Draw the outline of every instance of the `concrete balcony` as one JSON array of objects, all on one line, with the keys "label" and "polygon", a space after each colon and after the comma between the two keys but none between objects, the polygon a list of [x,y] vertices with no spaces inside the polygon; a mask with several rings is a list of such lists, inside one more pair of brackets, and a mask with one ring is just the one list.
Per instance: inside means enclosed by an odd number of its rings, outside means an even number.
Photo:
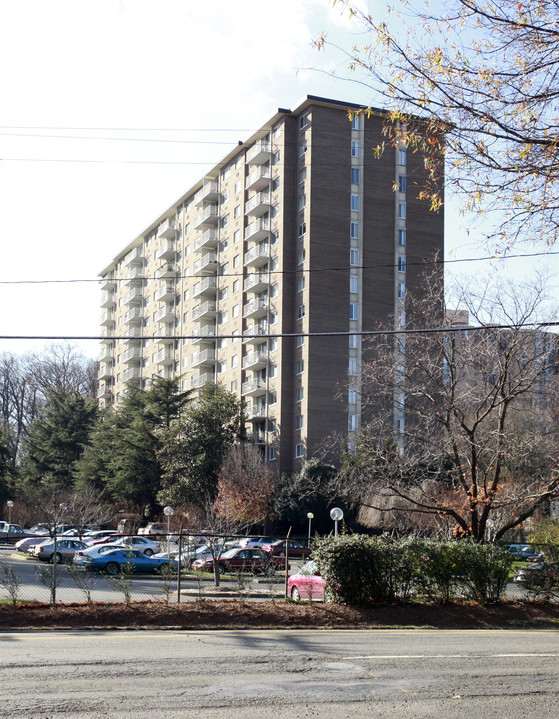
[{"label": "concrete balcony", "polygon": [[264,192],[259,192],[247,201],[245,205],[245,215],[260,216],[269,211],[271,204],[270,193],[266,191]]},{"label": "concrete balcony", "polygon": [[142,335],[142,327],[131,327],[123,333],[123,336],[128,339],[129,343],[134,342],[140,342]]},{"label": "concrete balcony", "polygon": [[244,254],[244,262],[245,266],[251,266],[258,267],[267,264],[270,260],[271,255],[269,243],[263,242],[253,248]]},{"label": "concrete balcony", "polygon": [[132,309],[125,313],[124,318],[124,324],[130,325],[133,324],[141,324],[143,317],[143,313],[141,308],[137,307]]},{"label": "concrete balcony", "polygon": [[246,319],[262,317],[266,315],[269,309],[269,300],[257,298],[243,305],[243,318]]},{"label": "concrete balcony", "polygon": [[154,332],[153,334],[159,344],[163,344],[167,345],[169,344],[173,344],[175,340],[175,335],[174,326],[168,325]]},{"label": "concrete balcony", "polygon": [[269,329],[265,326],[258,324],[250,324],[243,332],[243,343],[257,345],[265,343],[268,339]]},{"label": "concrete balcony", "polygon": [[243,288],[244,292],[252,292],[259,293],[269,288],[270,282],[270,276],[268,272],[257,272],[249,275],[243,282]]},{"label": "concrete balcony", "polygon": [[135,347],[127,350],[124,354],[122,358],[124,363],[129,364],[139,364],[142,359],[142,352],[140,347]]},{"label": "concrete balcony", "polygon": [[176,259],[176,244],[175,240],[167,240],[156,250],[155,257],[156,261],[162,260],[170,262],[174,262]]},{"label": "concrete balcony", "polygon": [[170,239],[175,239],[176,235],[176,223],[174,219],[169,218],[162,222],[158,229],[157,235],[159,238]]},{"label": "concrete balcony", "polygon": [[116,309],[116,304],[114,294],[113,292],[104,292],[102,295],[101,307],[105,309]]},{"label": "concrete balcony", "polygon": [[97,399],[112,400],[113,394],[112,385],[104,383],[100,385],[97,394]]},{"label": "concrete balcony", "polygon": [[268,362],[268,354],[263,352],[251,351],[243,358],[242,363],[242,368],[246,370],[257,370],[262,369],[267,366]]},{"label": "concrete balcony", "polygon": [[174,305],[170,304],[165,304],[162,308],[155,313],[154,321],[162,323],[167,324],[175,320],[175,310]]},{"label": "concrete balcony", "polygon": [[100,286],[102,291],[107,292],[112,292],[116,289],[117,283],[115,279],[106,277],[101,280]]},{"label": "concrete balcony", "polygon": [[178,273],[178,268],[172,263],[165,263],[155,271],[155,279],[175,279]]},{"label": "concrete balcony", "polygon": [[114,341],[113,336],[114,332],[111,328],[103,327],[100,332],[101,338],[101,345],[109,347],[114,347]]},{"label": "concrete balcony", "polygon": [[134,288],[127,293],[124,298],[124,303],[128,305],[131,304],[141,304],[143,300],[143,294],[142,289],[138,288]]},{"label": "concrete balcony", "polygon": [[115,312],[111,310],[102,313],[101,321],[101,325],[108,327],[114,327],[115,319]]},{"label": "concrete balcony", "polygon": [[214,383],[214,373],[206,373],[204,374],[196,375],[192,376],[191,381],[191,386],[194,388],[200,388],[204,386],[208,382]]},{"label": "concrete balcony", "polygon": [[219,210],[217,205],[210,205],[195,217],[194,226],[195,229],[199,228],[204,225],[217,225],[219,220]]},{"label": "concrete balcony", "polygon": [[158,364],[164,366],[169,366],[174,364],[175,360],[174,350],[168,348],[164,348],[156,353],[154,359],[155,364]]},{"label": "concrete balcony", "polygon": [[100,355],[98,359],[99,363],[112,363],[114,359],[114,351],[112,347],[108,346],[103,346]]},{"label": "concrete balcony", "polygon": [[247,404],[245,411],[248,421],[254,422],[261,421],[265,420],[267,416],[267,406],[265,401],[257,401],[255,402],[251,402]]},{"label": "concrete balcony", "polygon": [[266,439],[265,438],[266,436],[264,430],[259,430],[248,434],[247,439],[251,442],[255,444],[265,444]]},{"label": "concrete balcony", "polygon": [[208,301],[194,307],[192,314],[192,319],[195,321],[202,319],[215,317],[217,313],[216,304],[215,302],[210,302]]},{"label": "concrete balcony", "polygon": [[261,165],[271,160],[271,142],[260,141],[247,151],[246,156],[246,164]]},{"label": "concrete balcony", "polygon": [[111,364],[102,363],[98,372],[97,376],[99,381],[111,380],[113,376],[113,368]]},{"label": "concrete balcony", "polygon": [[245,240],[249,240],[258,242],[269,237],[270,231],[270,222],[268,218],[258,218],[245,227]]},{"label": "concrete balcony", "polygon": [[209,276],[198,282],[194,286],[192,292],[192,298],[197,297],[203,295],[207,295],[215,297],[217,290],[217,279],[213,276]]},{"label": "concrete balcony", "polygon": [[206,365],[209,366],[214,366],[216,361],[214,349],[207,349],[193,354],[191,360],[191,367],[202,366]]},{"label": "concrete balcony", "polygon": [[141,369],[136,367],[135,367],[124,370],[123,377],[124,382],[128,382],[132,381],[138,383],[141,379]]},{"label": "concrete balcony", "polygon": [[215,324],[211,324],[196,328],[192,332],[192,343],[209,342],[215,342],[216,328]]},{"label": "concrete balcony", "polygon": [[144,278],[144,274],[143,267],[139,267],[135,266],[137,267],[132,267],[130,271],[124,281],[124,286],[129,287],[140,286]]},{"label": "concrete balcony", "polygon": [[197,276],[208,274],[217,274],[217,253],[206,253],[198,260],[193,264],[192,275]]},{"label": "concrete balcony", "polygon": [[194,250],[196,251],[202,249],[213,249],[217,246],[218,242],[218,232],[215,228],[210,228],[202,233],[194,242]]},{"label": "concrete balcony", "polygon": [[219,186],[217,180],[212,180],[204,183],[202,189],[197,192],[194,198],[194,205],[198,206],[206,202],[216,203],[219,199]]},{"label": "concrete balcony", "polygon": [[270,186],[271,175],[270,168],[266,166],[259,167],[248,175],[246,179],[245,189],[248,191],[261,191]]},{"label": "concrete balcony", "polygon": [[174,302],[176,298],[176,289],[174,285],[167,284],[156,291],[154,297],[154,301]]},{"label": "concrete balcony", "polygon": [[123,266],[128,267],[132,265],[143,265],[144,260],[143,247],[141,246],[133,249],[126,256],[123,261]]},{"label": "concrete balcony", "polygon": [[241,394],[244,396],[260,396],[265,394],[267,389],[266,384],[266,380],[259,378],[255,378],[242,383]]}]

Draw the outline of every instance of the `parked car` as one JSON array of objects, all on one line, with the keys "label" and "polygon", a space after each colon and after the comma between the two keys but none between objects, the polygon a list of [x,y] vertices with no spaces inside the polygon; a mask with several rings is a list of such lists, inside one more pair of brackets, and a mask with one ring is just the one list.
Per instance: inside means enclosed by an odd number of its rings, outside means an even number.
[{"label": "parked car", "polygon": [[[137,534],[140,536],[163,535],[167,536],[167,526],[159,523],[149,523],[146,527],[142,527],[138,529]],[[169,534],[169,540],[174,542],[178,541],[178,535],[174,534]]]},{"label": "parked car", "polygon": [[296,573],[292,575],[288,578],[288,596],[296,601],[304,599],[319,601],[323,601],[325,593],[325,582],[321,575],[318,565],[315,561],[309,561]]},{"label": "parked car", "polygon": [[15,543],[15,547],[18,551],[27,553],[31,553],[31,549],[36,545],[41,543],[45,541],[45,535],[34,535],[36,536],[26,537],[20,540]]},{"label": "parked car", "polygon": [[140,550],[147,556],[152,556],[160,552],[161,552],[161,544],[146,537],[138,536],[124,536],[115,540],[112,544],[121,545]]},{"label": "parked car", "polygon": [[533,548],[526,544],[511,544],[506,547],[508,552],[513,555],[517,558],[521,560],[526,560],[530,556],[536,554]]},{"label": "parked car", "polygon": [[14,543],[28,536],[28,533],[22,529],[20,525],[8,523],[5,523],[0,526],[0,540],[6,541],[10,543]]},{"label": "parked car", "polygon": [[112,543],[126,535],[124,535],[114,530],[102,530],[91,533],[91,534],[84,538],[85,543],[89,546],[101,543]]},{"label": "parked car", "polygon": [[[276,557],[258,548],[247,548],[237,547],[224,552],[218,560],[218,570],[220,574],[228,573],[243,572],[250,572],[271,575],[275,573],[276,569],[284,569],[284,561],[281,557]],[[204,559],[198,559],[192,563],[193,568],[199,571],[214,572],[214,561],[212,557]]]},{"label": "parked car", "polygon": [[[289,540],[288,551],[288,556],[294,558],[306,558],[310,556],[311,550],[306,545],[299,541],[295,540]],[[276,540],[269,544],[264,544],[260,547],[265,551],[269,552],[275,556],[285,557],[286,552],[287,540]]]},{"label": "parked car", "polygon": [[559,582],[559,562],[548,563],[544,562],[535,563],[530,566],[520,567],[516,569],[513,579],[514,582],[529,587],[539,588],[545,590],[550,589]]},{"label": "parked car", "polygon": [[279,540],[274,538],[266,537],[246,537],[240,539],[238,543],[240,547],[257,548],[263,548],[263,545],[269,545]]},{"label": "parked car", "polygon": [[86,548],[85,543],[77,539],[70,538],[66,539],[57,539],[55,552],[54,540],[50,539],[34,546],[32,554],[40,560],[59,563],[63,561],[69,561],[73,560],[76,551]]},{"label": "parked car", "polygon": [[109,575],[116,575],[123,571],[146,573],[161,571],[165,567],[175,566],[170,563],[168,558],[149,557],[139,550],[113,547],[105,553],[89,554],[85,551],[76,553],[74,557],[74,564],[85,569],[103,572]]}]

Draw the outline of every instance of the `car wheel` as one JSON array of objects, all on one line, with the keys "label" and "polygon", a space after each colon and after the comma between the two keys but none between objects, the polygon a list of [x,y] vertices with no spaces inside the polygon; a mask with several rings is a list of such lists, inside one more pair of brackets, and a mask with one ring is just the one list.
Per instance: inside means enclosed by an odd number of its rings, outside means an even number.
[{"label": "car wheel", "polygon": [[301,597],[300,598],[300,593],[297,587],[295,585],[292,589],[291,594],[291,599],[294,601],[300,601]]},{"label": "car wheel", "polygon": [[118,574],[120,569],[118,563],[114,562],[109,562],[105,567],[105,572],[109,575],[114,576]]},{"label": "car wheel", "polygon": [[271,563],[267,565],[264,571],[264,573],[268,576],[273,576],[275,573],[275,568],[274,564]]},{"label": "car wheel", "polygon": [[50,559],[51,563],[55,563],[59,564],[62,563],[63,559],[62,555],[61,554],[57,552],[58,553],[53,554]]},{"label": "car wheel", "polygon": [[152,549],[149,548],[144,551],[145,556],[149,557],[153,556],[154,552]]},{"label": "car wheel", "polygon": [[157,572],[163,575],[169,574],[173,573],[173,567],[171,563],[170,562],[166,562],[158,567]]},{"label": "car wheel", "polygon": [[219,565],[218,563],[218,572],[220,576],[222,575],[226,572],[226,568],[225,565],[220,563]]}]

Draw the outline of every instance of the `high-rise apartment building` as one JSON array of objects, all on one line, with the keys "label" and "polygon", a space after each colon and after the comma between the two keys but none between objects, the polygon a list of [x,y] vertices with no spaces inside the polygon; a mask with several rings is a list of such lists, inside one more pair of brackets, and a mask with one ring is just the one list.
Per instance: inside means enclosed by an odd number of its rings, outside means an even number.
[{"label": "high-rise apartment building", "polygon": [[[102,270],[103,337],[99,376],[99,397],[103,405],[120,400],[129,381],[145,386],[154,375],[180,377],[183,389],[198,388],[207,382],[217,382],[244,398],[250,433],[281,471],[292,471],[313,454],[328,434],[353,432],[359,427],[361,412],[357,382],[362,360],[363,333],[392,318],[404,326],[406,290],[419,285],[421,263],[443,249],[443,215],[433,213],[417,197],[425,178],[422,156],[391,146],[377,159],[371,149],[384,142],[382,113],[348,119],[348,110],[359,106],[309,95],[296,109],[279,111],[247,140],[237,146]],[[395,428],[403,420],[395,409]]]}]

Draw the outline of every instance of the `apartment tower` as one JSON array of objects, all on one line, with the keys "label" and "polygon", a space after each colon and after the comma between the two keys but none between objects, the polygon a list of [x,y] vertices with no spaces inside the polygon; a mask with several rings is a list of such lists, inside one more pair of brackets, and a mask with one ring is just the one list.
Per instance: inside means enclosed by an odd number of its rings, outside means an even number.
[{"label": "apartment tower", "polygon": [[[153,376],[180,377],[182,389],[200,388],[207,382],[218,382],[244,399],[249,433],[280,471],[294,471],[317,451],[328,434],[350,434],[360,427],[358,380],[363,354],[363,334],[385,320],[404,325],[406,289],[420,284],[420,264],[443,250],[443,214],[434,214],[417,196],[425,178],[422,157],[401,147],[389,147],[376,159],[372,149],[383,142],[383,112],[347,118],[358,105],[309,96],[294,110],[281,109],[245,142],[239,144],[102,270],[102,344],[99,375],[99,399],[103,406],[120,401],[130,381],[146,387]],[[395,430],[403,421],[402,410],[395,406]]]}]

